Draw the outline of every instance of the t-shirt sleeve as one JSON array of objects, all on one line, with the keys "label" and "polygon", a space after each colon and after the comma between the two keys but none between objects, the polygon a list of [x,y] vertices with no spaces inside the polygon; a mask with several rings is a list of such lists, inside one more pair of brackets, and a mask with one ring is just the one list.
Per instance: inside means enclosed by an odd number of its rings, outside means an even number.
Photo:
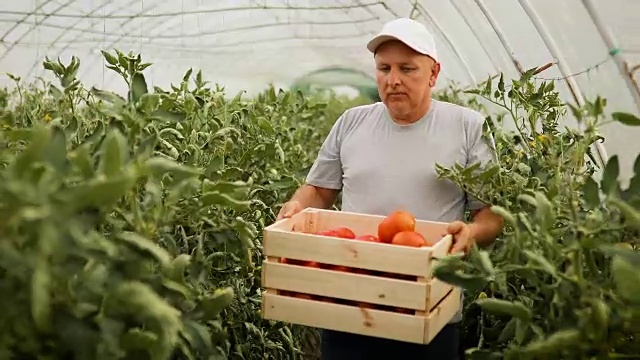
[{"label": "t-shirt sleeve", "polygon": [[[478,113],[470,122],[468,136],[467,167],[479,162],[481,166],[477,171],[479,172],[488,166],[493,165],[497,160],[495,141],[491,134],[485,134],[483,127],[485,123],[485,118],[480,114]],[[470,210],[478,210],[490,205],[477,199],[468,193],[466,194],[467,208]]]},{"label": "t-shirt sleeve", "polygon": [[342,163],[340,155],[340,150],[346,113],[336,120],[329,133],[325,139],[309,172],[306,178],[307,184],[319,187],[338,190],[342,189],[343,183],[343,174]]}]

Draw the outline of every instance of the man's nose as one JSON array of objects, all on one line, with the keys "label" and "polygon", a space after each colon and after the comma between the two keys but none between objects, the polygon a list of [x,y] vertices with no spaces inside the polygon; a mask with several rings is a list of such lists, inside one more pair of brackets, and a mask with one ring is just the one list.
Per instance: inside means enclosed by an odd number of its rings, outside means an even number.
[{"label": "man's nose", "polygon": [[389,71],[388,80],[388,84],[394,86],[399,85],[400,81],[400,78],[395,70],[391,70]]}]

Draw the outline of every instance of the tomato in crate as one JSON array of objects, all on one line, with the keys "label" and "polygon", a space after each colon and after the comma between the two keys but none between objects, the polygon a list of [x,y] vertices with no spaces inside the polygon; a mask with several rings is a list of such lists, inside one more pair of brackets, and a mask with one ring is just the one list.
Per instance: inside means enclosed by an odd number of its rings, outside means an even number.
[{"label": "tomato in crate", "polygon": [[290,218],[279,221],[265,229],[263,249],[266,258],[263,264],[262,285],[264,289],[262,312],[264,318],[312,327],[342,331],[417,343],[428,343],[447,324],[460,308],[461,290],[432,277],[432,258],[446,256],[451,246],[451,236],[445,236],[447,224],[417,220],[408,212],[394,212],[387,217],[319,209],[306,209]]}]

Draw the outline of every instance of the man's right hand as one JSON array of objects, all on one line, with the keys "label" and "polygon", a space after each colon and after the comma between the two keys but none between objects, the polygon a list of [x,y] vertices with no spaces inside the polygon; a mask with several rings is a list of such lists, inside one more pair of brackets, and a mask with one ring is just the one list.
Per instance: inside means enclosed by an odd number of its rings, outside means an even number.
[{"label": "man's right hand", "polygon": [[286,218],[289,218],[303,210],[302,204],[298,201],[297,200],[293,200],[284,204],[280,210],[277,216],[276,221]]}]

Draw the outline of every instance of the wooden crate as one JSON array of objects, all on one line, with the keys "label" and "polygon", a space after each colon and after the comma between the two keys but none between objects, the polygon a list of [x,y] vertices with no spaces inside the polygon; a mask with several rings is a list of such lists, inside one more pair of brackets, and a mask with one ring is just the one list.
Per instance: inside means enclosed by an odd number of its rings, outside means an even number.
[{"label": "wooden crate", "polygon": [[[417,248],[316,235],[312,233],[344,226],[349,227],[356,235],[377,234],[378,223],[385,217],[318,209],[307,209],[289,219],[283,219],[264,229],[263,253],[266,257],[262,270],[262,285],[265,289],[262,304],[262,318],[319,328],[335,330],[415,343],[428,344],[452,318],[461,307],[461,290],[434,278],[431,271],[433,258],[446,256],[452,244],[452,239],[446,232],[447,223],[416,221],[416,230],[428,240],[439,240],[433,247]],[[346,272],[291,264],[293,259],[348,267],[352,271]],[[288,263],[280,262],[285,257]]]}]

